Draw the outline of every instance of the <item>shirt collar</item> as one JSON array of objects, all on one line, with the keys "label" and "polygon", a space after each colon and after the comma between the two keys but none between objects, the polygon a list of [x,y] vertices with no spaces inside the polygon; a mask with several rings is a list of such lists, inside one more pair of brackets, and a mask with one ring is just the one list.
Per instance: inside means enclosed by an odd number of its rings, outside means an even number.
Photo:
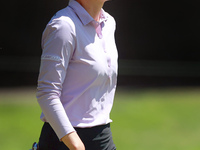
[{"label": "shirt collar", "polygon": [[[75,0],[70,0],[69,4],[69,8],[70,6],[75,12],[83,24],[84,25],[86,25],[93,21],[94,21],[94,20],[86,10]],[[100,18],[100,22],[106,21],[108,18],[104,10],[102,9],[101,10]]]},{"label": "shirt collar", "polygon": [[103,9],[101,9],[101,10],[100,14],[101,12],[100,17],[100,22],[107,21],[108,17]]}]

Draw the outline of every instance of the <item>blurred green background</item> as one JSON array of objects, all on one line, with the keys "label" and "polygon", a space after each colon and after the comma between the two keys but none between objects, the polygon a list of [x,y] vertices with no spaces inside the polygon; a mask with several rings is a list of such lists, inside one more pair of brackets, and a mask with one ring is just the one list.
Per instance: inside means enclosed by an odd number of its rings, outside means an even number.
[{"label": "blurred green background", "polygon": [[[111,115],[113,122],[111,125],[114,139],[116,145],[119,150],[195,150],[200,150],[200,104],[199,98],[200,96],[199,88],[195,87],[159,88],[148,88],[138,89],[123,87],[118,87],[114,105]],[[26,150],[30,149],[33,142],[37,142],[39,137],[42,125],[43,124],[39,119],[41,111],[35,97],[35,88],[31,87],[22,87],[20,88],[12,88],[6,89],[4,88],[0,90],[0,144],[2,150]]]}]

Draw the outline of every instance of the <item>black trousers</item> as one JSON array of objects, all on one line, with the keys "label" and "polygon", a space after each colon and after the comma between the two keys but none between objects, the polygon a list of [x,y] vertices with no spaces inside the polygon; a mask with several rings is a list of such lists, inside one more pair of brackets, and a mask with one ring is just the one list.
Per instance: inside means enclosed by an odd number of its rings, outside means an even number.
[{"label": "black trousers", "polygon": [[[90,128],[75,128],[79,136],[83,142],[85,146],[86,150],[116,150],[116,148],[113,142],[112,135],[110,127],[110,124],[106,124],[108,125],[103,125]],[[69,150],[66,145],[62,142],[60,142],[60,141],[52,128],[49,123],[44,123],[41,133],[39,141],[39,150]]]}]

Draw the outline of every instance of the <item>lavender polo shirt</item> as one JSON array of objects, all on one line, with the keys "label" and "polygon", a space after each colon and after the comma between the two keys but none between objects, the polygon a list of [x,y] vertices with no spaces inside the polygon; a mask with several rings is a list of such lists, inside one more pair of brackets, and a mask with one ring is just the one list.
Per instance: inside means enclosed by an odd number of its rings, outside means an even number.
[{"label": "lavender polo shirt", "polygon": [[112,121],[110,118],[110,112],[113,105],[114,96],[116,88],[117,76],[117,60],[118,56],[114,37],[115,27],[116,26],[115,21],[111,16],[102,9],[99,22],[96,22],[78,2],[71,0],[69,6],[59,11],[55,14],[47,25],[43,33],[42,40],[42,45],[43,53],[42,51],[40,71],[38,79],[37,98],[42,110],[41,119],[46,122],[49,122],[60,139],[67,134],[74,131],[74,127],[79,127],[83,128],[106,124]]}]

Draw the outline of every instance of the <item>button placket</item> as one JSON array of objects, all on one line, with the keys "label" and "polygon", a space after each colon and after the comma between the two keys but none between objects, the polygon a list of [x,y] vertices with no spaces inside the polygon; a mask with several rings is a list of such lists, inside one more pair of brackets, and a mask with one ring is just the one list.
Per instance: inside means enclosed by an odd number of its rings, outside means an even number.
[{"label": "button placket", "polygon": [[101,29],[102,31],[100,24],[98,22],[98,26],[96,28],[96,32],[99,38],[102,39],[103,37],[102,33]]},{"label": "button placket", "polygon": [[109,69],[111,66],[111,58],[109,56],[107,60],[108,65]]},{"label": "button placket", "polygon": [[104,52],[107,53],[106,46],[104,38],[102,40],[102,44]]},{"label": "button placket", "polygon": [[102,28],[100,23],[94,20],[93,19],[92,23],[95,28],[97,34],[100,39],[104,38],[103,37],[102,32]]}]

